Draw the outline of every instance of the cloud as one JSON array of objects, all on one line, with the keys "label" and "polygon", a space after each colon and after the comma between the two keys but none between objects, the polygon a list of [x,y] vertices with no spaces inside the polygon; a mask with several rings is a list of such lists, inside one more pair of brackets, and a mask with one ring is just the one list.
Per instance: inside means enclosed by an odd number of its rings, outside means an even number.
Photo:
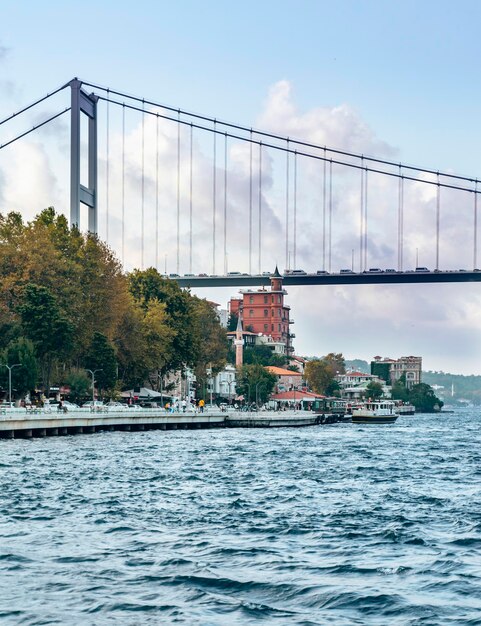
[{"label": "cloud", "polygon": [[[289,197],[287,192],[286,155],[270,148],[254,146],[218,135],[215,144],[216,160],[214,169],[212,135],[183,125],[178,136],[177,124],[146,115],[142,128],[141,115],[127,112],[122,134],[122,110],[111,106],[108,156],[104,108],[99,115],[99,232],[124,261],[127,268],[156,265],[160,271],[185,273],[191,270],[195,273],[224,273],[224,269],[242,271],[269,270],[294,260],[294,231],[296,227],[296,266],[306,270],[351,268],[359,269],[361,232],[360,173],[337,165],[332,166],[332,206],[329,201],[330,168],[318,160],[289,156]],[[474,286],[420,286],[291,288],[288,299],[296,321],[296,346],[301,353],[322,355],[330,351],[342,351],[349,356],[421,354],[432,369],[480,371],[476,353],[481,339],[481,299]],[[0,152],[0,197],[3,209],[24,210],[28,218],[51,203],[69,215],[68,128],[65,119],[13,146],[7,161]],[[302,112],[296,104],[290,83],[282,81],[271,88],[254,125],[267,131],[348,151],[399,160],[397,150],[382,140],[351,106],[317,107]],[[398,180],[372,173],[368,175],[367,267],[398,267]],[[405,270],[418,264],[435,269],[436,256],[437,187],[405,180],[403,250]],[[472,196],[441,190],[440,268],[472,267],[474,238]],[[262,217],[261,255],[259,259],[259,187]],[[221,302],[219,292],[200,294]],[[286,198],[289,212],[289,233],[286,241]],[[86,227],[86,209],[82,214],[82,227]],[[254,227],[249,239],[249,219]],[[223,163],[227,154],[227,178]],[[177,236],[179,245],[179,265],[177,261]],[[215,243],[211,234],[215,222]]]}]

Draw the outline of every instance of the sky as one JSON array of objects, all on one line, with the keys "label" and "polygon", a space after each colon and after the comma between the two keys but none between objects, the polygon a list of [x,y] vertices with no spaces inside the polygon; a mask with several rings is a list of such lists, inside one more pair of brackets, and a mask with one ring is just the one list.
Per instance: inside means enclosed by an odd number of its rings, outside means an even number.
[{"label": "sky", "polygon": [[[338,148],[474,177],[480,177],[479,73],[481,5],[476,1],[446,2],[317,1],[209,2],[111,2],[33,2],[3,0],[0,5],[0,120],[74,77],[197,113]],[[347,358],[422,355],[424,369],[481,374],[481,285],[370,286],[290,288],[287,302],[291,305],[297,354],[309,356],[341,351]],[[0,151],[0,211],[20,210],[27,220],[49,204],[68,215],[69,193],[68,164],[69,120],[67,116]],[[126,122],[124,174],[121,168],[122,139],[120,109],[110,108],[107,161],[106,106],[99,110],[99,163],[100,233],[121,257],[121,188],[124,175],[126,212],[124,261],[127,270],[139,265],[140,116],[129,115]],[[162,122],[157,150],[155,118],[145,120],[146,265],[157,262],[159,269],[176,272],[175,257],[176,151],[176,127]],[[228,143],[229,178],[228,270],[247,271],[245,226],[249,183],[249,148],[238,142]],[[210,141],[197,134],[194,140],[194,272],[211,271],[212,158]],[[267,151],[262,162],[263,202],[262,271],[284,266],[283,179],[280,159]],[[434,266],[433,231],[434,192],[415,184],[406,190],[405,267]],[[397,238],[393,211],[396,190],[384,181],[372,179],[369,189],[370,223],[369,266],[395,267]],[[307,163],[299,163],[298,266],[308,271],[320,270],[319,231],[319,172]],[[444,269],[472,268],[472,207],[467,200],[445,194],[442,207],[441,259]],[[358,224],[357,183],[352,176],[336,173],[334,196],[333,269],[350,266]],[[17,132],[70,105],[66,91],[23,117],[0,127],[0,146]],[[186,220],[189,191],[189,179],[184,173],[180,184],[182,219],[182,273],[189,271]],[[222,142],[218,144],[217,228],[222,232]],[[152,192],[158,183],[161,197],[161,226],[156,249]],[[221,289],[197,292],[225,306],[233,292]],[[180,139],[183,173],[188,166],[189,135],[184,131]],[[217,254],[217,272],[225,264],[219,239]]]}]

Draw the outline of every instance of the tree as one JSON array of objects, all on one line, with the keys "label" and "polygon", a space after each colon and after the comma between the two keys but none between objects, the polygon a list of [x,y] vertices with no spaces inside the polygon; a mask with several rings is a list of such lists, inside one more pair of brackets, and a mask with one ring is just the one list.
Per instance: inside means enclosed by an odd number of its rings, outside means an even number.
[{"label": "tree", "polygon": [[[38,373],[37,363],[33,343],[24,337],[21,337],[16,340],[11,342],[4,351],[0,359],[0,363],[11,365],[20,363],[20,367],[13,368],[11,372],[12,387],[15,391],[17,396],[22,396],[35,389],[37,381]],[[8,384],[8,372],[7,368],[0,368],[0,382],[5,389]]]},{"label": "tree", "polygon": [[95,375],[96,380],[99,391],[108,389],[113,390],[117,381],[117,362],[114,348],[106,336],[99,332],[95,332],[92,337],[92,341],[86,356],[86,367],[92,371],[99,370]]},{"label": "tree", "polygon": [[309,385],[315,392],[323,395],[327,395],[328,388],[334,379],[332,369],[328,363],[323,359],[315,359],[306,363],[304,373],[305,378]]},{"label": "tree", "polygon": [[73,326],[61,313],[54,296],[44,287],[28,283],[24,291],[21,305],[18,307],[24,332],[34,345],[36,354],[42,362],[42,376],[45,389],[49,392],[51,368],[54,358],[66,358],[72,350],[73,342]]},{"label": "tree", "polygon": [[145,310],[151,300],[156,300],[164,304],[167,315],[167,321],[170,327],[174,332],[172,343],[172,351],[170,360],[165,365],[163,372],[180,370],[187,366],[194,366],[199,348],[198,339],[195,334],[193,319],[193,298],[187,291],[183,291],[175,281],[163,278],[153,267],[146,270],[136,270],[129,275],[129,288],[135,300]]},{"label": "tree", "polygon": [[236,331],[238,322],[238,315],[235,313],[230,312],[232,313],[229,314],[227,330],[231,332]]},{"label": "tree", "polygon": [[250,402],[257,400],[262,404],[267,401],[275,386],[277,380],[275,375],[271,373],[264,367],[258,364],[242,365],[238,374],[236,388],[238,392],[244,396],[245,401]]},{"label": "tree", "polygon": [[442,407],[444,403],[440,399],[435,396],[434,391],[430,386],[424,383],[419,383],[421,384],[414,385],[410,391],[409,396],[409,400],[415,407],[417,411],[430,413],[432,412],[439,411]]},{"label": "tree", "polygon": [[366,387],[365,396],[373,400],[376,400],[382,397],[383,393],[383,387],[380,383],[371,380]]},{"label": "tree", "polygon": [[70,389],[70,398],[75,402],[79,403],[87,397],[91,397],[91,389],[92,383],[91,378],[85,370],[74,368],[71,369],[66,378],[66,382]]},{"label": "tree", "polygon": [[266,366],[271,366],[284,367],[286,363],[286,356],[275,353],[268,345],[257,345],[250,347],[246,347],[244,351],[244,364],[260,364]]}]

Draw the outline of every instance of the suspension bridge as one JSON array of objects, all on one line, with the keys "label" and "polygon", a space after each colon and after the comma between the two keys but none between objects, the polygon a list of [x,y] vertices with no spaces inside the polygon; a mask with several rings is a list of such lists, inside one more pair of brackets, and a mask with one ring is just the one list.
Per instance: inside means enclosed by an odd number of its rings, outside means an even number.
[{"label": "suspension bridge", "polygon": [[69,198],[58,210],[67,212],[71,223],[97,234],[111,246],[126,268],[151,266],[187,287],[268,285],[270,273],[278,264],[286,285],[464,282],[481,280],[478,264],[478,178],[416,166],[318,144],[306,138],[288,137],[272,130],[252,128],[174,107],[76,78],[0,120],[0,171],[15,146],[43,132],[69,115],[69,138],[63,137],[61,160],[69,164],[68,182]]}]

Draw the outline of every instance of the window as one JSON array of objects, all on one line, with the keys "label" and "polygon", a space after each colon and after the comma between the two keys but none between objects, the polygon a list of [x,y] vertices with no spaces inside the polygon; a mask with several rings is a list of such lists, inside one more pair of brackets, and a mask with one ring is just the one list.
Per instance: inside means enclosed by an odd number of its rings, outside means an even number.
[{"label": "window", "polygon": [[281,332],[281,324],[278,324],[278,331]]},{"label": "window", "polygon": [[268,310],[266,309],[264,309],[264,317],[268,317]]},{"label": "window", "polygon": [[274,324],[271,325],[271,330],[274,331]]},{"label": "window", "polygon": [[278,312],[278,316],[281,317],[281,310],[279,307]]},{"label": "window", "polygon": [[253,304],[254,300],[254,298],[255,297],[251,296],[249,298],[249,303],[252,304]]},{"label": "window", "polygon": [[268,324],[264,324],[264,331],[266,331],[267,333],[268,329]]},{"label": "window", "polygon": [[272,300],[271,300],[273,304],[274,302],[274,296],[272,296]]},{"label": "window", "polygon": [[271,314],[273,317],[275,312],[273,308],[271,311]]},{"label": "window", "polygon": [[253,317],[254,313],[254,311],[255,310],[251,309],[249,311],[249,317]]},{"label": "window", "polygon": [[267,304],[268,302],[268,297],[266,294],[264,297],[264,303]]}]

